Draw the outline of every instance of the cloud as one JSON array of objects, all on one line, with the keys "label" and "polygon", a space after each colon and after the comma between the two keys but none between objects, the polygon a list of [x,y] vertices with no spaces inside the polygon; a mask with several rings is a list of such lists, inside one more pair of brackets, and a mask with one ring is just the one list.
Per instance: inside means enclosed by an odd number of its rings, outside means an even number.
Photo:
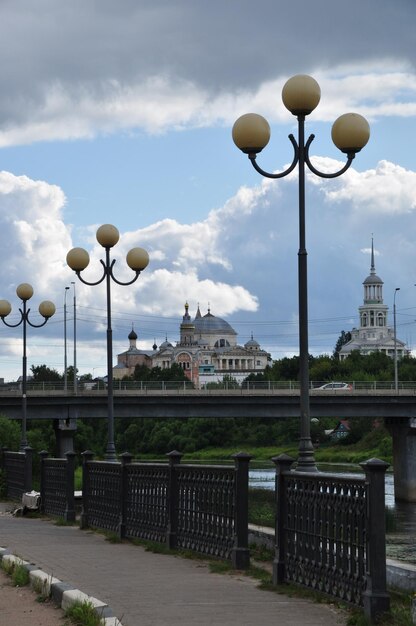
[{"label": "cloud", "polygon": [[122,0],[115,12],[113,2],[101,1],[98,10],[96,2],[76,0],[67,6],[50,0],[42,0],[34,7],[29,0],[2,3],[0,10],[2,29],[2,64],[0,70],[0,89],[4,96],[0,103],[0,147],[44,141],[90,138],[100,134],[141,130],[154,133],[231,123],[241,113],[252,108],[274,120],[290,119],[279,101],[282,84],[294,73],[309,72],[318,77],[324,96],[314,119],[331,120],[341,111],[355,109],[372,119],[388,115],[409,117],[416,115],[416,89],[413,24],[416,17],[416,6],[411,1],[399,0],[393,4],[386,0],[350,1],[347,10],[337,3],[318,0],[312,5],[304,0],[280,6],[273,0],[261,0],[255,10],[248,0],[176,1],[155,0],[152,4]]},{"label": "cloud", "polygon": [[343,182],[338,185],[336,190],[326,192],[327,201],[337,203],[345,201],[350,202],[353,209],[360,210],[364,207],[366,211],[379,214],[381,213],[392,214],[408,213],[416,209],[416,173],[384,160],[379,162],[376,168],[359,173],[355,169],[346,174]]},{"label": "cloud", "polygon": [[[150,265],[130,287],[111,285],[115,335],[125,337],[134,322],[138,333],[153,344],[153,337],[177,337],[184,302],[188,301],[193,312],[199,302],[204,311],[209,303],[213,314],[227,318],[244,337],[253,331],[259,341],[275,356],[296,350],[298,225],[297,184],[296,175],[278,181],[262,180],[254,187],[242,187],[219,208],[212,210],[205,219],[183,224],[173,219],[162,220],[142,229],[121,233],[119,242],[111,251],[115,260],[114,273],[119,280],[128,281],[133,275],[124,260],[130,247],[143,246],[150,252]],[[309,176],[306,212],[309,274],[309,303],[311,352],[323,352],[342,329],[348,330],[362,300],[361,284],[370,269],[368,260],[363,263],[362,250],[368,247],[373,233],[377,251],[377,273],[384,279],[386,303],[397,283],[401,287],[400,305],[412,315],[415,247],[414,202],[416,173],[383,160],[375,168],[360,172],[352,168],[339,179],[329,180]],[[0,277],[0,293],[17,309],[15,287],[20,282],[32,282],[35,290],[33,301],[34,315],[40,299],[52,299],[57,305],[57,313],[40,332],[31,331],[31,355],[42,362],[49,357],[53,364],[62,350],[63,299],[65,286],[76,281],[80,353],[105,363],[104,339],[106,324],[105,284],[93,287],[83,285],[65,265],[66,252],[74,245],[85,245],[91,253],[91,265],[82,275],[94,282],[102,275],[103,250],[95,240],[95,225],[81,232],[64,225],[65,197],[59,187],[2,172],[0,176],[0,226],[4,239],[5,270]],[[9,342],[9,331],[1,329],[3,358],[8,353],[15,359],[21,335],[18,330],[11,336],[19,338]],[[312,157],[317,169],[338,170],[340,162],[326,158]]]}]

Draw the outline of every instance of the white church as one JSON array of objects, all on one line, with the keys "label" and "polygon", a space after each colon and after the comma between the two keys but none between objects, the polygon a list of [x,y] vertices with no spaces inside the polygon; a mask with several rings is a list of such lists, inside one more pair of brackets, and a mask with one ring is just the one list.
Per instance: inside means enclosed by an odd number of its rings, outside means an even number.
[{"label": "white church", "polygon": [[[388,306],[383,303],[383,280],[376,274],[374,258],[374,244],[372,238],[371,251],[371,264],[370,273],[364,281],[364,302],[359,308],[360,327],[351,329],[351,340],[342,346],[339,353],[340,360],[345,359],[352,351],[357,350],[364,355],[377,351],[382,352],[393,358],[395,349],[394,327],[388,326]],[[409,354],[406,344],[396,337],[397,359]]]}]

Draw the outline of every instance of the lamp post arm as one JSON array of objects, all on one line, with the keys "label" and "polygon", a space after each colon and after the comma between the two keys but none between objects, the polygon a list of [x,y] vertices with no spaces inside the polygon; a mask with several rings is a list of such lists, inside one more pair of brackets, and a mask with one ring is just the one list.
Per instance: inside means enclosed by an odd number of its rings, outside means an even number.
[{"label": "lamp post arm", "polygon": [[305,153],[304,160],[310,171],[319,177],[329,179],[335,178],[340,176],[348,170],[352,163],[355,157],[355,153],[349,153],[347,156],[347,161],[345,165],[338,171],[334,173],[328,173],[322,172],[313,166],[310,160],[309,155],[309,148],[311,144],[315,137],[312,133],[305,145]]},{"label": "lamp post arm", "polygon": [[27,322],[31,327],[35,328],[39,328],[45,325],[47,322],[49,318],[47,318],[45,317],[42,323],[38,324],[36,324],[30,321],[28,316],[29,314],[30,309],[28,309],[25,316]]},{"label": "lamp post arm", "polygon": [[24,319],[24,315],[21,309],[19,307],[19,312],[21,313],[21,317],[19,321],[15,324],[10,324],[12,323],[7,322],[4,316],[1,316],[1,318],[4,324],[9,327],[12,328],[13,328],[17,327],[21,325]]},{"label": "lamp post arm", "polygon": [[264,170],[257,164],[256,159],[256,153],[249,153],[248,156],[254,168],[259,173],[263,176],[268,178],[275,179],[283,178],[292,172],[298,163],[299,159],[299,149],[294,136],[290,133],[289,137],[294,149],[294,155],[292,163],[285,171],[276,173],[269,173]]},{"label": "lamp post arm", "polygon": [[135,276],[130,280],[131,281],[123,282],[119,280],[114,276],[113,269],[114,264],[114,260],[109,270],[109,274],[114,282],[122,286],[127,286],[133,284],[138,278],[141,272],[140,270],[135,270]]},{"label": "lamp post arm", "polygon": [[[94,286],[99,284],[103,282],[105,279],[109,270],[110,272],[112,268],[108,268],[103,260],[99,260],[102,265],[104,270],[102,275],[100,279],[94,282],[91,282],[84,279],[81,275],[81,270],[75,270],[75,272],[80,281],[84,284],[90,286]],[[112,264],[114,264],[114,260]]]}]

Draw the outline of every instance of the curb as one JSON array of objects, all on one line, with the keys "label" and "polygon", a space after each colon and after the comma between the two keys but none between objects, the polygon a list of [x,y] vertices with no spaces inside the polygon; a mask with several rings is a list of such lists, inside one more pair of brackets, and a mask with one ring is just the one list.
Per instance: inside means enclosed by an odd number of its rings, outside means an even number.
[{"label": "curb", "polygon": [[34,590],[48,598],[52,598],[55,604],[65,611],[76,602],[90,602],[98,616],[103,619],[104,626],[123,626],[121,622],[114,615],[109,605],[94,597],[90,596],[45,572],[41,570],[34,565],[12,554],[5,548],[0,547],[0,563],[8,564],[11,569],[18,565],[22,566],[28,571],[30,580],[30,585]]}]

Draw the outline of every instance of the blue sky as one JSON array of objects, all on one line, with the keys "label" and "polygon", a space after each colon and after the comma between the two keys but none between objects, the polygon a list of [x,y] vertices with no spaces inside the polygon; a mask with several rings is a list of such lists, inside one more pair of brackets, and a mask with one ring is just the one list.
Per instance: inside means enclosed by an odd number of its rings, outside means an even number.
[{"label": "blue sky", "polygon": [[[28,365],[44,363],[63,371],[63,307],[65,287],[75,280],[64,259],[72,246],[83,246],[91,252],[90,279],[97,277],[102,254],[94,238],[97,226],[111,222],[120,230],[116,268],[123,280],[130,278],[123,259],[130,246],[146,247],[152,262],[132,288],[113,289],[114,353],[123,351],[133,323],[142,348],[176,338],[185,300],[194,314],[198,306],[233,323],[243,344],[251,334],[276,358],[297,353],[297,275],[298,224],[295,174],[278,182],[263,181],[230,140],[233,121],[249,110],[269,118],[273,138],[258,160],[265,169],[279,170],[292,159],[288,134],[295,131],[295,121],[281,103],[281,87],[292,74],[308,73],[321,84],[321,103],[308,119],[307,130],[317,135],[311,151],[317,165],[334,171],[344,159],[329,139],[332,122],[344,112],[357,111],[371,122],[371,141],[357,157],[351,170],[341,178],[328,182],[311,176],[307,182],[307,241],[309,273],[310,352],[330,354],[341,331],[357,325],[358,306],[362,303],[362,283],[370,268],[369,248],[374,234],[377,272],[384,281],[384,300],[391,308],[395,286],[400,288],[397,299],[398,336],[416,348],[416,284],[415,259],[416,160],[412,144],[416,126],[416,78],[414,55],[416,7],[413,0],[350,2],[346,5],[320,0],[314,3],[298,0],[287,6],[273,0],[245,1],[160,0],[42,1],[17,0],[0,4],[2,64],[0,68],[0,224],[3,240],[3,262],[0,274],[0,298],[8,299],[14,308],[10,321],[17,321],[16,285],[30,281],[36,293],[30,302],[34,322],[39,301],[51,298],[58,308],[55,317],[41,330],[28,329]],[[103,287],[86,287],[77,282],[78,320],[78,364],[81,373],[105,374],[105,295]],[[21,372],[21,331],[0,326],[0,378],[15,379]],[[72,360],[72,288],[67,296],[69,365]]]}]

